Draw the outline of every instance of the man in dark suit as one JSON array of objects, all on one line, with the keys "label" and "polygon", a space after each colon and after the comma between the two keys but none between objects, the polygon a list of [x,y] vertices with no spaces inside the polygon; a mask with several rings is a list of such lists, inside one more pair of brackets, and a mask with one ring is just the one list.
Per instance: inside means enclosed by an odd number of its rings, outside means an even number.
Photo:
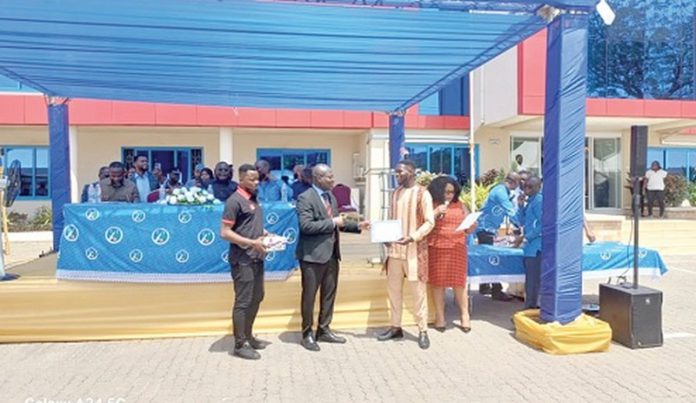
[{"label": "man in dark suit", "polygon": [[[300,234],[296,252],[301,267],[302,281],[301,309],[302,313],[302,346],[311,351],[320,351],[317,341],[333,343],[345,343],[346,339],[335,334],[329,327],[332,319],[337,288],[340,255],[339,238],[339,231],[357,232],[370,226],[365,222],[358,224],[344,221],[339,214],[337,202],[331,191],[334,185],[333,173],[328,165],[320,164],[313,168],[313,186],[298,197],[296,207],[298,213]],[[318,327],[315,336],[312,332],[314,307],[316,294],[320,288],[321,297]]]}]

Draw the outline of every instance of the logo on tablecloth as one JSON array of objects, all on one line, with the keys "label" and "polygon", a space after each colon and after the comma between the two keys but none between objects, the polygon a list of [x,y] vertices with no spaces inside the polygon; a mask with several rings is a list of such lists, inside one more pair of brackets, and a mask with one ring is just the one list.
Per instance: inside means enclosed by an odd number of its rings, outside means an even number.
[{"label": "logo on tablecloth", "polygon": [[198,233],[197,238],[198,242],[202,245],[204,246],[208,246],[212,244],[214,242],[215,238],[215,232],[210,229],[203,229]]},{"label": "logo on tablecloth", "polygon": [[277,213],[270,213],[266,218],[266,220],[267,224],[272,225],[276,224],[279,220],[279,217]]},{"label": "logo on tablecloth", "polygon": [[608,261],[612,256],[611,252],[607,251],[604,251],[600,252],[600,258],[605,261]]},{"label": "logo on tablecloth", "polygon": [[85,218],[89,221],[95,221],[100,218],[100,213],[97,209],[93,208],[89,208],[89,209],[85,211]]},{"label": "logo on tablecloth", "polygon": [[120,243],[123,239],[123,235],[124,237],[123,231],[118,227],[113,226],[108,228],[107,228],[104,235],[107,242],[114,245]]},{"label": "logo on tablecloth", "polygon": [[98,251],[95,248],[91,247],[90,247],[85,250],[85,257],[89,260],[93,261],[97,259],[99,255]]},{"label": "logo on tablecloth", "polygon": [[297,240],[297,231],[293,228],[287,228],[283,233],[283,237],[287,238],[287,240],[288,244],[294,244]]},{"label": "logo on tablecloth", "polygon": [[144,221],[146,218],[146,213],[142,210],[134,210],[131,215],[132,221],[136,223],[140,223]]},{"label": "logo on tablecloth", "polygon": [[221,254],[221,259],[224,263],[228,263],[229,259],[229,251],[226,251]]},{"label": "logo on tablecloth", "polygon": [[137,263],[141,262],[144,256],[142,251],[138,249],[133,249],[135,250],[131,250],[129,254],[129,258],[132,262]]},{"label": "logo on tablecloth", "polygon": [[161,246],[166,244],[170,239],[170,235],[169,231],[164,228],[157,228],[152,232],[151,237],[151,239],[156,245]]},{"label": "logo on tablecloth", "polygon": [[639,258],[641,259],[645,258],[648,254],[648,251],[643,249],[639,250]]},{"label": "logo on tablecloth", "polygon": [[192,214],[188,211],[183,211],[178,214],[178,221],[183,224],[186,224],[190,222],[192,218]]},{"label": "logo on tablecloth", "polygon": [[73,242],[77,241],[79,237],[79,232],[78,228],[74,225],[72,224],[68,224],[70,225],[65,226],[63,231],[63,235],[66,240],[66,241]]},{"label": "logo on tablecloth", "polygon": [[189,261],[189,254],[186,250],[182,249],[178,251],[177,251],[175,255],[175,258],[177,262],[183,264]]},{"label": "logo on tablecloth", "polygon": [[265,257],[265,261],[270,262],[274,260],[276,256],[276,252],[269,252]]},{"label": "logo on tablecloth", "polygon": [[495,266],[499,266],[500,262],[500,257],[498,256],[490,256],[488,260],[490,265]]}]

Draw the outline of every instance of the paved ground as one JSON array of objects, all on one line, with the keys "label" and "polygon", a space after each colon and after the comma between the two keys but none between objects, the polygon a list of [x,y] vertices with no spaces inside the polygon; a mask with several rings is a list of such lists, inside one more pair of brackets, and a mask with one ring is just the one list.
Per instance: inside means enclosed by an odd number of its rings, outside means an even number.
[{"label": "paved ground", "polygon": [[[233,344],[231,338],[204,338],[114,342],[0,345],[0,402],[128,402],[317,401],[612,401],[696,401],[694,382],[696,378],[696,300],[692,297],[696,283],[695,257],[667,258],[672,273],[658,282],[644,282],[665,292],[664,319],[665,344],[662,348],[633,350],[614,344],[608,353],[573,356],[552,356],[533,350],[512,338],[509,316],[521,305],[495,302],[475,296],[473,331],[466,335],[454,327],[441,334],[431,330],[432,348],[427,351],[419,350],[413,337],[405,341],[380,343],[373,339],[375,329],[359,329],[345,333],[349,344],[336,346],[323,344],[321,353],[310,353],[298,346],[298,333],[269,334],[261,336],[273,343],[258,362],[246,362],[227,355]],[[585,294],[596,294],[597,283],[586,284]],[[448,305],[450,318],[456,315]]]}]

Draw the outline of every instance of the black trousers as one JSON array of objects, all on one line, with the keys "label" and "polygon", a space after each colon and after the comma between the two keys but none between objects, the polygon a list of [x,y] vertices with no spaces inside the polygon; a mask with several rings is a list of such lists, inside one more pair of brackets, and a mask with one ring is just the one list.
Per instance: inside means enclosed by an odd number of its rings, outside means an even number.
[{"label": "black trousers", "polygon": [[539,252],[533,257],[524,256],[524,264],[526,273],[525,290],[525,301],[524,305],[525,309],[534,308],[539,307],[539,297],[541,278],[541,260],[542,262],[541,252]]},{"label": "black trousers", "polygon": [[300,262],[302,278],[301,312],[302,316],[302,333],[303,337],[312,331],[314,312],[314,308],[317,291],[320,290],[320,308],[318,324],[318,329],[324,329],[328,328],[332,320],[337,289],[337,285],[339,269],[339,261],[333,256],[328,262],[323,264],[304,261]]},{"label": "black trousers", "polygon": [[660,217],[664,217],[665,207],[665,192],[658,190],[648,190],[648,215],[651,216],[653,215],[653,206],[655,201],[657,201],[659,206],[660,212]]},{"label": "black trousers", "polygon": [[252,337],[252,328],[259,309],[260,304],[264,297],[264,274],[263,261],[255,261],[245,264],[231,265],[231,271],[234,282],[235,298],[232,315],[235,340],[235,346],[240,347],[244,342]]},{"label": "black trousers", "polygon": [[[481,231],[477,233],[478,242],[479,244],[492,245],[494,244],[495,234],[485,231]],[[502,294],[502,285],[499,283],[490,283],[491,291],[491,295],[495,296]],[[487,284],[483,283],[479,285],[479,290],[484,289]]]}]

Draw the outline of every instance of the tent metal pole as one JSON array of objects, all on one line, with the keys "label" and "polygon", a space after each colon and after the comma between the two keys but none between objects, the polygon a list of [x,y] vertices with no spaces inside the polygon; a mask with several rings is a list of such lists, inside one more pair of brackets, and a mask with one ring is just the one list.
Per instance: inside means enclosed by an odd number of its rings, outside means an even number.
[{"label": "tent metal pole", "polygon": [[473,72],[469,72],[469,124],[470,128],[469,133],[469,145],[470,167],[470,196],[471,202],[470,209],[471,213],[476,211],[476,201],[475,164],[475,124],[474,113],[475,109],[474,104],[474,76]]}]

